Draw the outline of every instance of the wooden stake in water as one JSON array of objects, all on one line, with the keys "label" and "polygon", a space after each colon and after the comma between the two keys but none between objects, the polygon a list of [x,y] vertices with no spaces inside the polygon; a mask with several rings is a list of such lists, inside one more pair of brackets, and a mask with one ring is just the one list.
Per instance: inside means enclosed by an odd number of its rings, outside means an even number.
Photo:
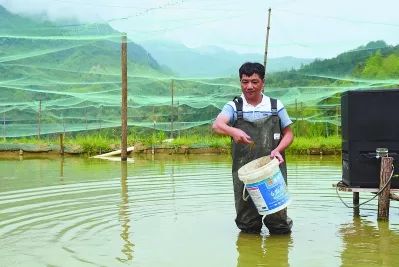
[{"label": "wooden stake in water", "polygon": [[122,66],[121,64],[122,72],[122,93],[121,114],[121,160],[126,162],[127,158],[127,36],[125,32],[122,36],[121,53],[121,58]]},{"label": "wooden stake in water", "polygon": [[390,186],[391,182],[388,180],[391,178],[392,172],[392,168],[393,158],[391,157],[381,157],[380,181],[379,189],[381,190],[385,185],[385,187],[378,197],[378,220],[389,220],[389,216],[390,196]]}]

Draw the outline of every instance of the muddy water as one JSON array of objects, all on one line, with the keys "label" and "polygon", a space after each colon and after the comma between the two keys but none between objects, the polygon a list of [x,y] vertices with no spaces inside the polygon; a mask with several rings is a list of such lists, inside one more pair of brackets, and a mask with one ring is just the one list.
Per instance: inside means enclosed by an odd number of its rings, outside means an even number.
[{"label": "muddy water", "polygon": [[[230,159],[225,156],[201,156],[177,157],[157,155],[153,158],[134,158],[134,162],[122,163],[95,159],[70,158],[40,159],[0,159],[0,266],[249,266],[396,266],[399,261],[399,204],[391,202],[391,215],[389,223],[377,222],[376,215],[377,206],[375,199],[363,206],[358,217],[341,203],[332,185],[340,180],[341,172],[340,159],[328,157],[288,158],[289,188],[293,201],[289,208],[289,215],[294,221],[293,233],[288,236],[269,236],[266,229],[259,235],[241,234],[234,224],[234,208],[230,170]],[[339,193],[349,205],[352,199],[351,193]],[[361,202],[373,196],[366,193],[361,193]]]}]

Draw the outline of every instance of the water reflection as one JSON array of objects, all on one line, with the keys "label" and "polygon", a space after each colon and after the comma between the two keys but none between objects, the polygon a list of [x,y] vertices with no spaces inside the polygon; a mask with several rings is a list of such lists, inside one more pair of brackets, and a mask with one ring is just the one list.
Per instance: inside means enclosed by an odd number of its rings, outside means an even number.
[{"label": "water reflection", "polygon": [[342,267],[357,266],[363,266],[367,267],[378,266],[387,266],[385,267],[397,266],[399,259],[399,236],[398,232],[392,231],[389,227],[389,222],[378,221],[376,225],[372,225],[372,223],[360,217],[354,217],[353,223],[343,224],[340,230],[340,234],[342,234],[343,243],[342,260]]},{"label": "water reflection", "polygon": [[264,237],[259,235],[249,234],[240,232],[237,239],[236,246],[238,254],[237,263],[237,267],[269,266],[272,267],[286,267],[290,266],[288,260],[289,249],[292,245],[292,239],[290,235],[277,235]]},{"label": "water reflection", "polygon": [[121,161],[121,202],[119,206],[119,219],[121,226],[121,233],[120,235],[122,239],[122,247],[121,251],[123,255],[122,257],[117,257],[117,260],[124,263],[129,262],[133,259],[133,250],[134,244],[130,240],[130,234],[129,227],[130,229],[129,208],[128,186],[127,184],[128,170],[126,161]]},{"label": "water reflection", "polygon": [[64,175],[64,156],[61,156],[60,161],[60,183],[63,184],[64,184],[64,177],[63,179]]}]

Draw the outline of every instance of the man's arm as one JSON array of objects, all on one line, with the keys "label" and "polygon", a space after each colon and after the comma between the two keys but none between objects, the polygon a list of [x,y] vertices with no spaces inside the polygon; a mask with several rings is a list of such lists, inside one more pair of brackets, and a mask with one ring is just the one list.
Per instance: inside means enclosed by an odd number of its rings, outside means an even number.
[{"label": "man's arm", "polygon": [[294,137],[292,129],[288,126],[282,130],[282,139],[278,146],[272,151],[270,156],[273,157],[277,157],[280,163],[284,162],[284,160],[281,154],[293,141]]},{"label": "man's arm", "polygon": [[216,119],[212,126],[213,131],[219,134],[231,136],[236,143],[248,144],[253,143],[250,136],[240,129],[233,127],[232,127],[228,125],[229,121],[230,120],[228,116],[221,114],[219,114]]}]

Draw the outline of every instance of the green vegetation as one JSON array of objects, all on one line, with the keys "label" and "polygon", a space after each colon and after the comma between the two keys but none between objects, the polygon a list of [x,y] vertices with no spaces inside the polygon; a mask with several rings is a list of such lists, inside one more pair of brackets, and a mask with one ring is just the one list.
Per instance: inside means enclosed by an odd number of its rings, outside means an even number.
[{"label": "green vegetation", "polygon": [[[158,148],[200,148],[223,149],[228,153],[230,152],[231,138],[213,134],[200,135],[202,134],[184,134],[173,139],[167,139],[166,133],[162,131],[157,131],[156,133],[144,135],[144,134],[130,133],[128,137],[128,146],[136,146],[149,149],[153,147]],[[85,134],[67,135],[64,140],[65,146],[70,146],[81,149],[83,154],[92,155],[109,152],[120,148],[120,137],[112,134],[113,131],[104,131],[97,133]],[[327,137],[316,136],[312,137],[296,137],[293,143],[286,152],[289,154],[305,154],[320,153],[320,151],[325,154],[330,153],[338,154],[341,149],[341,140],[339,136],[331,136]],[[21,138],[10,138],[1,140],[0,144],[23,144],[48,145],[59,146],[59,136],[53,135],[40,138],[35,137]]]},{"label": "green vegetation", "polygon": [[340,154],[342,141],[340,136],[335,136],[323,137],[319,136],[310,138],[306,137],[296,137],[294,141],[291,145],[287,150],[287,154],[310,154],[315,153],[315,154],[319,153],[324,154]]}]

